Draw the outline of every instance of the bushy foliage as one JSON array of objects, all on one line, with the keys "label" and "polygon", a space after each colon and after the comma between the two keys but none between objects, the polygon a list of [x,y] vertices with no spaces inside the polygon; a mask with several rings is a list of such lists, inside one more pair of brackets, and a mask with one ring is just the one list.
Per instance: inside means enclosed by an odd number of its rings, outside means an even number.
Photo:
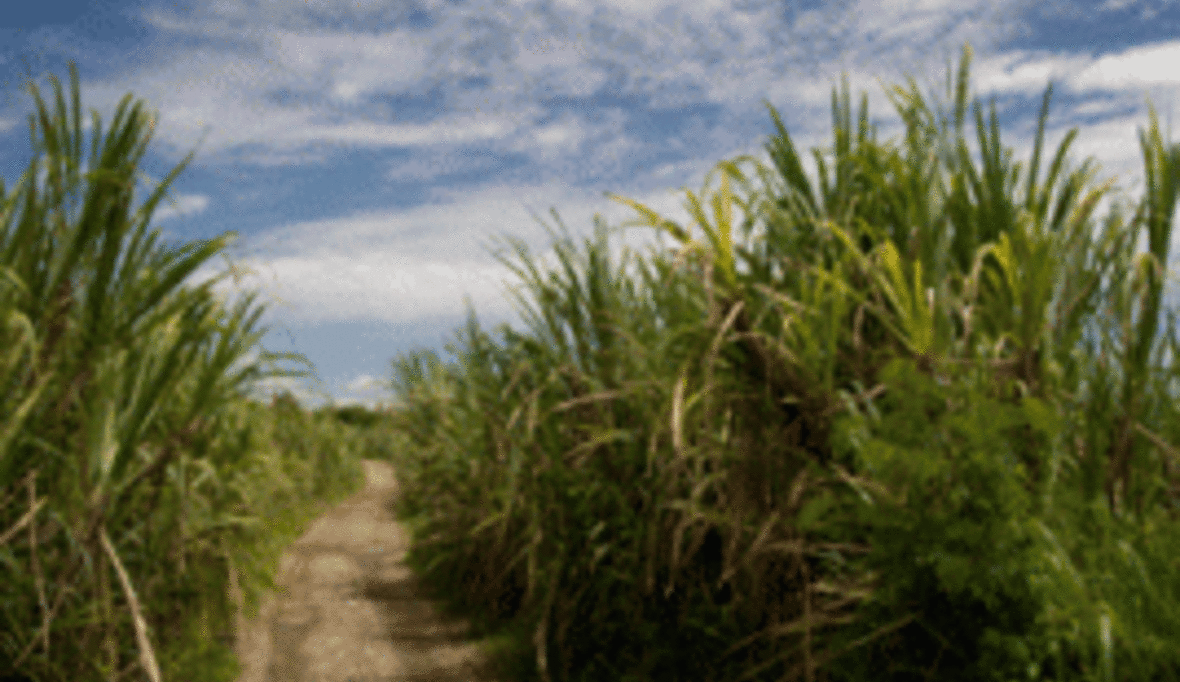
[{"label": "bushy foliage", "polygon": [[[1180,147],[1163,145],[1155,116],[1140,137],[1149,188],[1127,222],[1117,202],[1097,232],[1091,212],[1113,182],[1091,189],[1091,164],[1065,172],[1065,155],[1077,131],[1067,133],[1039,184],[1041,153],[1051,88],[1046,91],[1031,162],[1026,170],[1001,146],[994,108],[987,125],[976,101],[977,163],[964,136],[970,51],[965,47],[950,114],[932,112],[914,84],[889,92],[907,128],[902,143],[877,142],[864,98],[855,130],[848,95],[833,93],[833,159],[814,149],[820,181],[813,186],[774,108],[777,133],[767,144],[777,174],[751,158],[721,162],[686,203],[699,234],[627,199],[645,225],[674,238],[674,249],[613,257],[602,221],[589,239],[555,238],[556,266],[541,270],[518,239],[501,258],[521,280],[515,295],[528,330],[499,329],[495,340],[471,318],[452,346],[454,364],[424,352],[397,359],[394,380],[409,448],[395,457],[403,493],[401,511],[415,529],[414,565],[454,606],[498,622],[532,658],[531,672],[544,680],[919,679],[1175,679],[1177,587],[1174,466],[1180,421],[1164,358],[1179,348],[1174,330],[1158,337],[1164,265],[1180,179]],[[738,163],[751,162],[765,189],[754,189]],[[1147,231],[1148,253],[1133,253],[1139,230]]]},{"label": "bushy foliage", "polygon": [[176,679],[223,682],[238,675],[232,645],[236,619],[256,608],[258,593],[271,586],[279,554],[326,502],[355,490],[363,481],[357,450],[339,425],[309,418],[295,401],[279,400],[268,409],[246,399],[254,379],[308,374],[268,368],[276,359],[307,359],[299,355],[261,352],[256,361],[246,358],[265,331],[252,330],[262,310],[251,310],[254,294],[230,311],[210,290],[227,272],[196,288],[182,285],[186,277],[223,248],[231,235],[177,247],[157,247],[158,231],[146,232],[153,211],[186,159],[137,211],[130,210],[137,164],[150,138],[151,119],[127,95],[106,134],[96,112],[89,171],[82,173],[81,109],[76,68],[71,64],[71,106],[55,78],[56,106],[51,112],[32,85],[38,111],[29,121],[36,157],[10,193],[0,184],[0,674],[44,680]]},{"label": "bushy foliage", "polygon": [[[862,566],[876,575],[881,585],[861,609],[866,623],[876,628],[906,619],[904,626],[880,636],[868,646],[840,659],[833,677],[851,680],[955,677],[962,680],[1023,679],[1033,656],[1045,654],[1041,620],[1046,598],[1028,578],[1035,573],[1037,544],[1029,522],[1036,510],[1024,464],[1019,460],[1020,443],[1031,420],[1019,407],[981,395],[961,380],[942,387],[908,361],[894,360],[879,376],[889,389],[876,407],[881,418],[874,421],[862,413],[842,417],[834,438],[854,453],[860,474],[881,487],[827,522],[835,525],[848,524],[837,536],[863,535],[874,549]],[[861,628],[843,635],[849,641],[872,633]]]}]

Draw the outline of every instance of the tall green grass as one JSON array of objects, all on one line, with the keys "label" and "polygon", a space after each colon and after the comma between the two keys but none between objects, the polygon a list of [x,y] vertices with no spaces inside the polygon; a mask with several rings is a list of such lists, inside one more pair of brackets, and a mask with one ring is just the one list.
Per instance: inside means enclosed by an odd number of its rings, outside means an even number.
[{"label": "tall green grass", "polygon": [[254,294],[230,311],[211,289],[233,269],[194,289],[182,282],[202,264],[221,251],[230,235],[177,247],[158,247],[159,230],[146,233],[153,211],[192,154],[171,173],[138,210],[131,210],[137,165],[150,139],[154,120],[124,97],[106,134],[96,111],[87,172],[81,171],[83,140],[76,68],[70,64],[72,103],[69,108],[56,78],[56,110],[51,112],[30,83],[39,112],[28,120],[35,158],[10,193],[0,181],[0,514],[0,677],[37,680],[231,680],[239,673],[233,645],[236,623],[256,609],[261,592],[271,585],[280,551],[321,508],[362,485],[359,443],[340,423],[310,415],[286,397],[268,407],[249,400],[255,381],[272,376],[306,376],[308,372],[274,369],[275,361],[303,356],[262,352],[256,360],[248,357],[264,332],[252,330],[263,309],[252,309]]},{"label": "tall green grass", "polygon": [[[411,560],[455,609],[478,615],[485,630],[508,632],[511,650],[529,657],[528,674],[546,680],[1042,680],[1160,680],[1180,678],[1174,443],[1180,439],[1170,361],[1177,345],[1173,318],[1161,328],[1161,300],[1180,173],[1180,147],[1162,142],[1155,113],[1140,138],[1148,191],[1139,202],[1116,201],[1100,222],[1092,215],[1114,180],[1094,186],[1094,164],[1067,165],[1072,129],[1042,170],[1044,130],[1052,88],[1046,90],[1031,161],[1024,167],[1001,144],[994,107],[987,122],[974,100],[976,162],[965,130],[971,51],[966,45],[956,79],[946,76],[952,111],[931,111],[914,82],[887,91],[907,129],[903,140],[878,142],[864,100],[854,123],[847,91],[833,91],[833,147],[815,151],[819,180],[809,180],[778,113],[768,105],[778,131],[767,143],[774,169],[747,157],[719,163],[699,195],[686,191],[695,226],[677,225],[627,198],[644,225],[674,238],[674,248],[614,256],[605,224],[580,241],[554,230],[556,266],[544,270],[520,240],[509,238],[498,255],[521,279],[516,298],[527,329],[482,331],[474,315],[449,347],[455,363],[423,351],[398,358],[391,384],[403,405],[400,428],[410,446],[397,456],[402,515],[415,529]],[[1148,251],[1135,253],[1141,231]]]}]

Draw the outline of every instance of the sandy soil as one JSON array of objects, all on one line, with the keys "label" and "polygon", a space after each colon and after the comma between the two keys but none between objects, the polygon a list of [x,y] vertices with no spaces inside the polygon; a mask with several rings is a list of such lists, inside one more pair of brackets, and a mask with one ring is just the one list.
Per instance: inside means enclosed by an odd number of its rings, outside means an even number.
[{"label": "sandy soil", "polygon": [[404,560],[409,540],[407,530],[393,519],[387,505],[397,491],[392,467],[383,461],[365,460],[366,488],[320,518],[284,553],[276,580],[286,593],[270,594],[263,603],[257,618],[240,626],[237,645],[243,672],[238,682],[391,682],[400,681],[477,682],[489,680],[485,660],[475,642],[465,639],[466,623],[442,619],[422,593]]}]

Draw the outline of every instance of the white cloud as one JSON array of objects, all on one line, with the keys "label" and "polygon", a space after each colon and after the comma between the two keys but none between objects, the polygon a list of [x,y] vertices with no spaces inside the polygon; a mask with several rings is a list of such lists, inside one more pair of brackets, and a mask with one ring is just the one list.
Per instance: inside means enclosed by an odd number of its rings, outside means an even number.
[{"label": "white cloud", "polygon": [[1145,85],[1164,86],[1165,91],[1175,92],[1180,86],[1180,77],[1171,64],[1180,63],[1180,40],[1155,45],[1132,48],[1116,54],[1109,54],[1094,58],[1083,54],[1067,55],[1040,52],[1014,51],[1004,54],[975,60],[972,67],[972,80],[981,93],[986,91],[1007,92],[1031,95],[1042,92],[1049,81],[1061,84],[1078,94],[1096,94],[1103,91],[1128,94],[1140,92]]},{"label": "white cloud", "polygon": [[973,60],[971,78],[975,88],[981,95],[987,92],[1002,93],[1019,93],[1030,97],[1042,92],[1050,81],[1071,84],[1076,88],[1075,74],[1085,69],[1090,60],[1084,56],[1063,56],[1031,53],[1020,51],[994,57]]},{"label": "white cloud", "polygon": [[1166,84],[1174,86],[1180,85],[1180,75],[1176,65],[1180,64],[1180,41],[1171,41],[1154,45],[1131,48],[1119,54],[1104,55],[1086,68],[1071,82],[1076,90],[1100,89],[1126,89],[1144,84]]},{"label": "white cloud", "polygon": [[[488,186],[475,191],[436,191],[435,202],[401,212],[366,212],[329,220],[309,222],[277,228],[244,244],[241,265],[260,271],[235,285],[229,280],[221,282],[221,294],[235,298],[234,290],[260,289],[264,300],[279,301],[286,320],[323,322],[363,318],[402,322],[428,319],[460,313],[464,295],[469,295],[480,314],[500,318],[513,313],[504,289],[514,278],[510,271],[490,257],[484,247],[495,248],[493,237],[508,234],[523,239],[542,263],[549,243],[544,226],[533,219],[530,210],[544,223],[560,231],[549,210],[555,206],[562,223],[576,235],[590,232],[597,212],[613,227],[638,216],[631,208],[603,197],[600,191],[579,190],[556,182],[534,187]],[[635,200],[680,223],[690,224],[682,188],[668,188],[636,194],[622,189],[613,192]],[[651,229],[629,231],[616,247],[641,248],[654,241]],[[681,165],[696,170],[688,188],[699,194],[704,172],[712,168],[713,162],[694,162]],[[207,280],[218,268],[210,267],[193,274],[194,283]]]},{"label": "white cloud", "polygon": [[157,221],[165,221],[175,217],[199,214],[205,211],[209,204],[209,197],[202,195],[182,195],[170,197],[169,191],[158,205],[152,216],[153,223]]},{"label": "white cloud", "polygon": [[310,35],[279,30],[272,40],[278,45],[268,50],[278,56],[284,68],[306,76],[309,72],[332,83],[331,92],[346,103],[352,103],[362,95],[380,89],[396,89],[412,85],[425,74],[429,56],[424,40],[407,32],[385,32],[373,35],[332,32]]}]

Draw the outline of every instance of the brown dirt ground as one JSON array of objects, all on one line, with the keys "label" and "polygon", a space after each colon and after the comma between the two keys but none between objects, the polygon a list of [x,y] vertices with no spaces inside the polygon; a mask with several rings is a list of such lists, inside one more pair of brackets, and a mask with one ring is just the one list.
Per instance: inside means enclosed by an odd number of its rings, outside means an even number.
[{"label": "brown dirt ground", "polygon": [[486,659],[477,643],[466,639],[467,623],[443,618],[426,598],[404,560],[409,541],[407,530],[391,516],[388,505],[398,491],[391,466],[383,461],[363,460],[367,487],[318,519],[283,555],[276,581],[283,591],[269,594],[263,601],[256,619],[239,623],[237,651],[244,670],[238,682],[398,682],[402,681],[477,682],[490,680]]}]

